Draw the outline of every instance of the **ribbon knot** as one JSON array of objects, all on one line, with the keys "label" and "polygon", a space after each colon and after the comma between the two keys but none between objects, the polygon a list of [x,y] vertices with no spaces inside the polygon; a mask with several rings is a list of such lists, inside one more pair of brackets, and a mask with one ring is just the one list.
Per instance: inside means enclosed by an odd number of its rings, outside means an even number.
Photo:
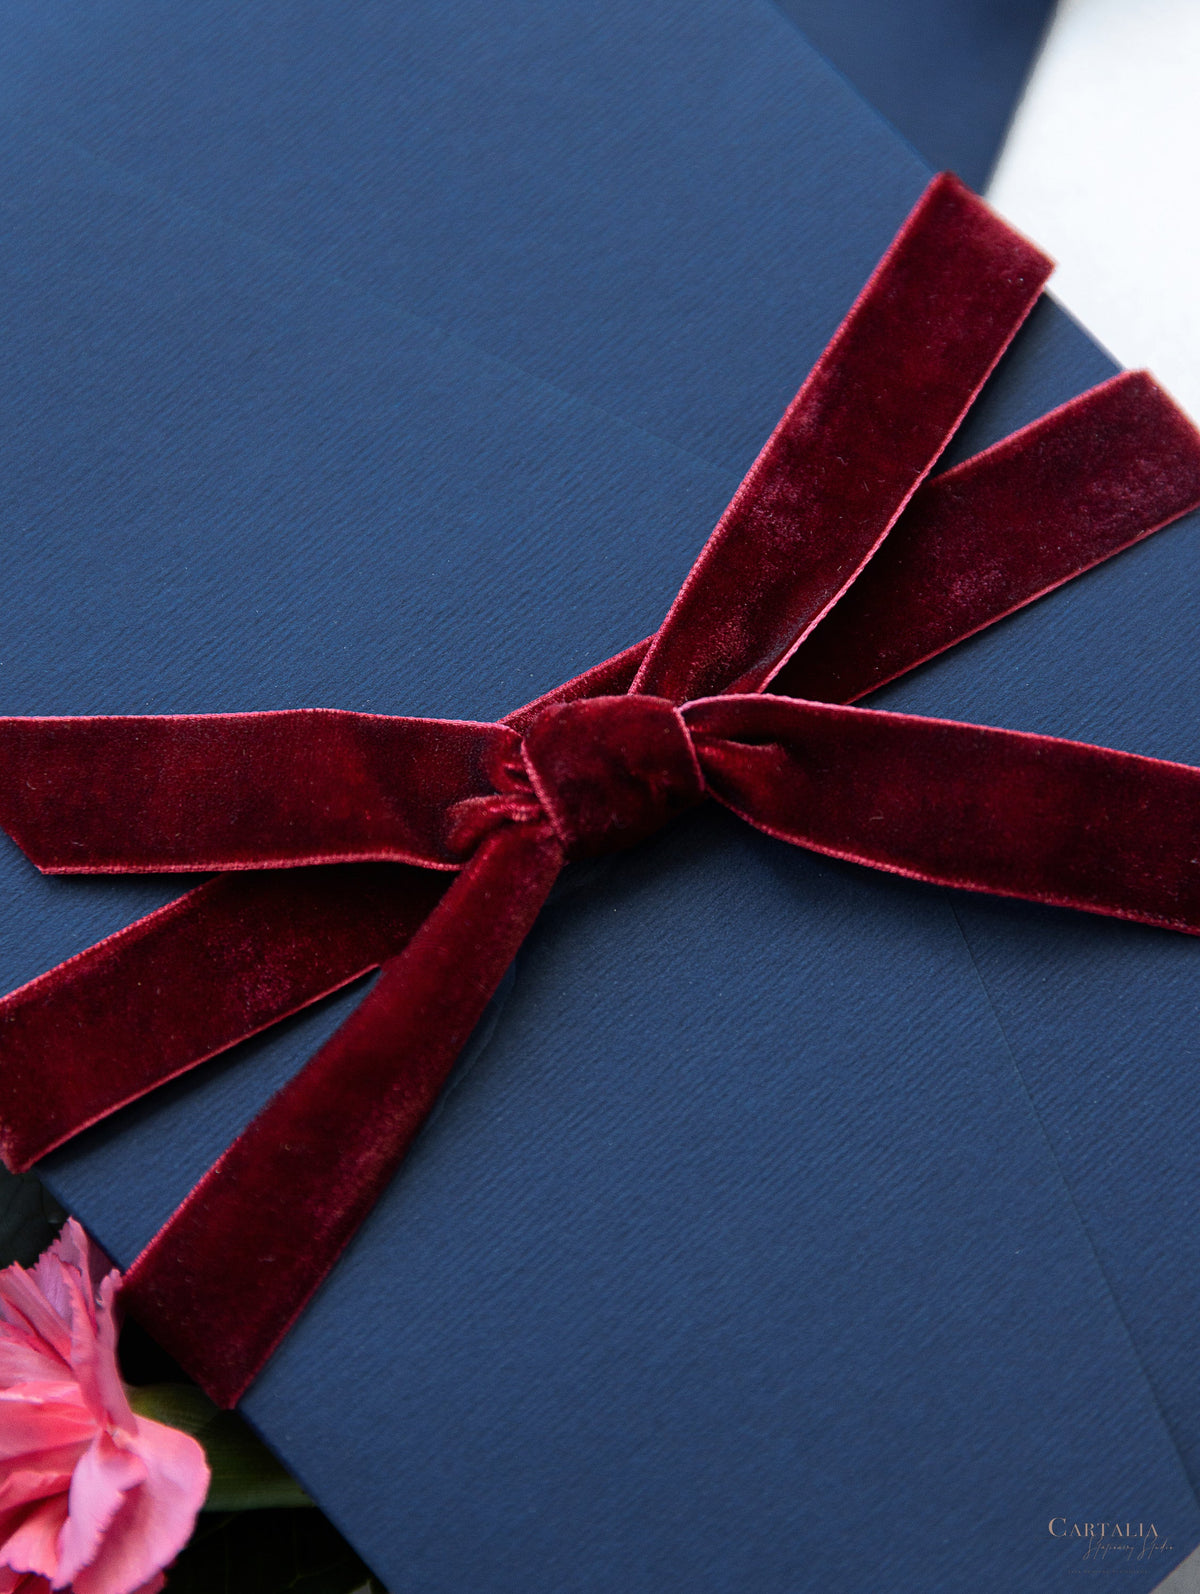
[{"label": "ribbon knot", "polygon": [[676,706],[654,695],[599,696],[545,707],[525,733],[522,751],[531,786],[568,858],[594,857],[623,849],[641,841],[702,800],[706,790],[689,731]]}]

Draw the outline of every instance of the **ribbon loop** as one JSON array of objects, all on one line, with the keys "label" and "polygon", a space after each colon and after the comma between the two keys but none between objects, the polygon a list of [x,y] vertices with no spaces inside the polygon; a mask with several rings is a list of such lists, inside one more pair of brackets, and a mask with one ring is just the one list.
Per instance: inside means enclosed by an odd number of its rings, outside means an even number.
[{"label": "ribbon loop", "polygon": [[505,726],[317,709],[207,715],[0,718],[0,824],[37,866],[46,873],[181,872],[272,869],[360,862],[396,862],[438,869],[458,869],[468,858],[447,840],[448,814],[454,804],[493,791],[491,771],[518,747],[517,734]]},{"label": "ribbon loop", "polygon": [[604,696],[546,707],[526,733],[522,752],[533,788],[568,857],[589,857],[623,849],[649,836],[703,798],[705,789],[688,730],[673,704],[653,696]]},{"label": "ribbon loop", "polygon": [[1053,737],[876,710],[772,697],[727,695],[691,704],[684,709],[713,797],[768,835],[818,852],[919,880],[1130,919],[1193,935],[1200,934],[1200,769]]}]

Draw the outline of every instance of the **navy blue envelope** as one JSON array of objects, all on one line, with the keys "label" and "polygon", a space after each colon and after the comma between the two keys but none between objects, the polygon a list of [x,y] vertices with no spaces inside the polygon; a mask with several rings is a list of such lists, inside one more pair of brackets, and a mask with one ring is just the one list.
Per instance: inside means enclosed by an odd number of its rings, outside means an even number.
[{"label": "navy blue envelope", "polygon": [[[787,849],[704,810],[647,846],[566,876],[403,1171],[243,1408],[393,1591],[792,1593],[797,1590],[1053,1591],[1104,1567],[1049,1523],[1152,1523],[1122,1581],[1147,1590],[1200,1540],[1193,1447],[1197,1348],[1188,1026],[1200,996],[1196,943],[1143,929],[955,896]],[[545,0],[308,6],[205,0],[41,0],[5,7],[10,47],[1,65],[5,605],[0,613],[0,713],[168,712],[313,705],[490,719],[652,630],[734,486],[928,177],[921,164],[766,0],[610,0],[598,11]],[[879,698],[1200,761],[1200,716],[1190,698],[1196,522],[1172,528]],[[178,1081],[50,1159],[53,1187],[124,1265],[228,1141],[354,1004],[353,990]],[[8,989],[175,894],[179,880],[44,879],[5,848],[0,973]],[[1046,305],[995,378],[958,452],[972,450],[1110,373],[1110,363],[1066,318]]]}]

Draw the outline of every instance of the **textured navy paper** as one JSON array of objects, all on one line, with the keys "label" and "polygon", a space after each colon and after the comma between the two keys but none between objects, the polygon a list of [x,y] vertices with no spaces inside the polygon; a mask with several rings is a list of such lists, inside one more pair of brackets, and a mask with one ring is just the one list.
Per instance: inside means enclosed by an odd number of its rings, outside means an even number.
[{"label": "textured navy paper", "polygon": [[[1192,1479],[1200,1483],[1200,1167],[1196,1154],[1200,1123],[1196,1092],[1200,990],[1194,941],[1087,916],[964,895],[954,898],[954,909],[1008,1045],[1059,1162]],[[1195,515],[871,699],[878,704],[1072,737],[1194,764],[1200,762],[1200,702],[1195,687],[1195,595],[1200,589],[1200,537]],[[1005,425],[1031,413],[1014,391],[995,406]],[[1039,355],[1037,328],[1024,345]]]},{"label": "textured navy paper", "polygon": [[[3,524],[13,572],[0,625],[0,709],[10,713],[331,706],[491,717],[652,629],[738,478],[926,179],[924,170],[774,10],[756,0],[608,0],[601,13],[555,3],[352,5],[291,6],[76,1],[5,9],[12,48],[0,68],[4,194]],[[1104,1219],[1126,1196],[1119,1179],[1087,1186],[1086,1167],[1133,1168],[1123,1130],[1072,1162],[1094,1091],[1081,1015],[1050,996],[1054,1034],[1013,1041],[1009,1007],[1029,1013],[1001,936],[984,945],[973,903],[786,850],[717,815],[699,814],[651,846],[564,882],[416,1154],[245,1407],[393,1590],[518,1591],[1052,1590],[1071,1585],[1050,1516],[1152,1518],[1183,1554],[1200,1538],[1200,1512],[1158,1407],[1168,1383],[1159,1343],[1187,1347],[1192,1323],[1167,1321],[1179,1283]],[[1177,594],[1171,632],[1157,629],[1156,586],[1185,572],[1150,545],[903,688],[949,713],[990,692],[1000,724],[1083,705],[1142,751],[1146,703],[1189,634]],[[352,993],[208,1066],[54,1158],[54,1187],[126,1263],[208,1162],[346,1012]],[[0,969],[11,986],[175,892],[179,882],[45,881],[7,850]],[[1055,311],[1043,313],[995,385],[975,435],[1002,431],[1108,373],[1105,359]],[[1123,930],[1145,983],[1169,969],[1180,1027],[1194,1006],[1193,942]],[[1174,1189],[1155,1162],[1139,1176],[1146,1202]]]},{"label": "textured navy paper", "polygon": [[983,190],[1000,149],[1006,128],[1054,8],[1053,0],[838,0],[774,0],[780,10],[797,22],[807,37],[893,125],[934,169],[953,169],[977,190]]}]

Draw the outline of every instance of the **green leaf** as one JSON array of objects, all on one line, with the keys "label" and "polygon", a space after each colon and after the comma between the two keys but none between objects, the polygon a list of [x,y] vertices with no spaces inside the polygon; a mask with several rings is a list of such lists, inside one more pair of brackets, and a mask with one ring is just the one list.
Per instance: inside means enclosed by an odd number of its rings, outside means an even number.
[{"label": "green leaf", "polygon": [[213,1476],[204,1510],[224,1512],[278,1508],[311,1507],[312,1501],[238,1414],[221,1410],[197,1387],[176,1382],[134,1387],[128,1391],[131,1407],[139,1414],[196,1436],[204,1449]]}]

